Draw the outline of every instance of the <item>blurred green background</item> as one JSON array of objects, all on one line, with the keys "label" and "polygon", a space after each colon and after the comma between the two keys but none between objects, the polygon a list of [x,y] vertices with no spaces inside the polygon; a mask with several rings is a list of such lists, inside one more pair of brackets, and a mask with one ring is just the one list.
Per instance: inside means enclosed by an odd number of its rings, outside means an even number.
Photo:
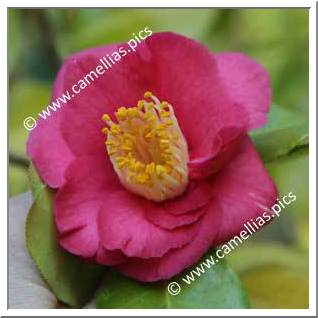
[{"label": "blurred green background", "polygon": [[114,42],[125,42],[131,38],[133,33],[147,26],[153,31],[173,31],[196,39],[208,46],[212,51],[241,51],[256,59],[268,69],[272,79],[274,107],[268,128],[252,135],[270,173],[276,182],[281,195],[292,191],[297,195],[297,201],[289,208],[283,211],[282,216],[234,251],[227,259],[240,276],[249,294],[253,308],[308,308],[308,10],[302,9],[238,9],[72,9],[9,9],[9,155],[9,195],[13,196],[29,190],[27,171],[29,163],[25,153],[25,147],[28,134],[23,125],[24,117],[33,116],[49,104],[52,83],[58,69],[68,55],[86,48]]}]

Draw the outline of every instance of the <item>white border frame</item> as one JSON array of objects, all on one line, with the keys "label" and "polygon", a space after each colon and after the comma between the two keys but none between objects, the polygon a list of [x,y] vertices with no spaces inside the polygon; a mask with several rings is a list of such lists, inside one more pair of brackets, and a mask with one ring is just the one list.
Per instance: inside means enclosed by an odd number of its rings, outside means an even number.
[{"label": "white border frame", "polygon": [[[7,281],[7,262],[1,262],[1,286],[0,295],[1,299],[0,316],[44,316],[48,315],[53,316],[142,316],[210,316],[295,316],[316,316],[316,310],[316,2],[307,0],[291,1],[272,0],[262,1],[244,0],[216,0],[212,2],[207,0],[199,0],[188,2],[184,6],[184,1],[172,0],[151,1],[137,0],[131,5],[128,0],[124,1],[120,0],[110,2],[95,0],[48,0],[44,2],[40,0],[5,0],[0,2],[0,32],[2,47],[2,56],[0,60],[0,85],[1,89],[0,100],[1,105],[0,110],[2,121],[0,140],[1,149],[7,149],[7,103],[8,99],[7,58],[7,8],[26,8],[75,7],[98,7],[174,7],[201,7],[208,8],[212,5],[216,8],[234,7],[238,8],[285,8],[289,7],[302,8],[309,8],[309,28],[310,32],[309,41],[309,94],[310,116],[309,129],[310,135],[309,170],[309,187],[310,191],[309,198],[310,209],[309,218],[309,288],[310,292],[309,299],[309,309],[215,309],[124,309],[7,309],[7,284],[3,284]],[[7,253],[7,200],[7,187],[5,184],[1,192],[2,209],[0,238],[2,256]],[[0,159],[2,175],[7,175],[7,159],[2,155]]]}]

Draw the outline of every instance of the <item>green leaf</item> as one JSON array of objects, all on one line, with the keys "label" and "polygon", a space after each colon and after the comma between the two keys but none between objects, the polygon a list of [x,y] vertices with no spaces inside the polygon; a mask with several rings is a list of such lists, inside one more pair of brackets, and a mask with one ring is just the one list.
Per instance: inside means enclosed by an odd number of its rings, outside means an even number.
[{"label": "green leaf", "polygon": [[53,191],[45,187],[41,189],[36,187],[36,199],[29,212],[26,223],[26,242],[28,250],[41,273],[58,300],[67,304],[72,307],[77,308],[85,304],[93,295],[104,272],[105,267],[87,263],[80,259],[68,253],[59,247],[57,240],[57,233],[53,217],[52,206]]},{"label": "green leaf", "polygon": [[296,111],[288,110],[276,105],[274,105],[272,110],[269,115],[268,123],[265,127],[256,130],[251,133],[251,136],[261,156],[264,161],[270,161],[288,153],[297,147],[309,144],[308,143],[308,116]]},{"label": "green leaf", "polygon": [[286,194],[292,191],[297,197],[296,201],[283,212],[286,214],[290,212],[297,216],[304,215],[302,216],[308,217],[309,205],[309,168],[308,147],[303,147],[293,151],[286,156],[281,157],[273,161],[266,164],[267,169],[276,184],[280,195]]},{"label": "green leaf", "polygon": [[31,189],[34,200],[37,198],[37,197],[46,186],[47,185],[43,184],[33,164],[30,164],[28,172],[30,187],[31,185]]},{"label": "green leaf", "polygon": [[[208,269],[199,277],[195,277],[195,281],[189,285],[182,280],[190,271],[185,272],[174,278],[169,281],[154,283],[142,283],[126,277],[114,272],[108,272],[105,278],[104,285],[99,292],[96,303],[97,308],[123,308],[127,309],[136,308],[230,308],[249,308],[249,302],[245,292],[237,276],[229,267],[224,260],[220,260],[217,264]],[[170,295],[167,289],[168,284],[173,281],[178,283],[181,288],[181,292],[177,295]],[[192,270],[199,265],[199,263],[192,268]]]}]

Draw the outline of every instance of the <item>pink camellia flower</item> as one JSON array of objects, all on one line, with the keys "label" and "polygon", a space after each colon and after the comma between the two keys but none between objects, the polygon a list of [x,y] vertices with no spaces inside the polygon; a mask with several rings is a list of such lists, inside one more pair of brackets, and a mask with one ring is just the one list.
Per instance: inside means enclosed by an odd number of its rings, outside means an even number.
[{"label": "pink camellia flower", "polygon": [[[275,187],[247,134],[248,130],[264,125],[271,100],[269,77],[264,68],[243,54],[237,53],[213,54],[200,44],[183,36],[171,33],[156,33],[141,43],[136,51],[125,56],[101,77],[46,120],[39,120],[37,128],[30,134],[27,151],[41,177],[51,187],[57,189],[54,204],[54,214],[61,246],[71,253],[98,263],[113,266],[126,275],[142,281],[155,281],[169,278],[196,262],[210,248],[228,240],[242,231],[244,223],[259,216],[275,202],[277,195]],[[59,72],[53,90],[53,101],[81,78],[95,69],[100,58],[118,49],[117,44],[83,51],[68,58]]]}]

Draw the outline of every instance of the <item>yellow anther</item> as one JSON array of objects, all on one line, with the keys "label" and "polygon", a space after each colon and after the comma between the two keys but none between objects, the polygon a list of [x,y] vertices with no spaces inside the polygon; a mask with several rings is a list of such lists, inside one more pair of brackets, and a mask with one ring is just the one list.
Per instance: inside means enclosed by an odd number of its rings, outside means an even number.
[{"label": "yellow anther", "polygon": [[151,102],[147,105],[147,111],[152,111],[153,110],[155,105],[153,104],[155,103]]},{"label": "yellow anther", "polygon": [[172,166],[176,163],[175,162],[171,160],[167,160],[166,163],[166,165],[171,166]]},{"label": "yellow anther", "polygon": [[124,166],[125,168],[126,162],[120,162],[119,164],[118,162],[118,166],[121,170]]},{"label": "yellow anther", "polygon": [[123,168],[127,163],[127,159],[123,157],[117,157],[116,160],[117,163],[119,168]]},{"label": "yellow anther", "polygon": [[169,110],[169,106],[168,102],[164,101],[161,103],[161,107],[165,110]]},{"label": "yellow anther", "polygon": [[166,171],[166,170],[164,166],[160,165],[156,165],[156,173],[160,178]]},{"label": "yellow anther", "polygon": [[148,91],[144,93],[144,98],[149,98],[153,95],[152,92]]},{"label": "yellow anther", "polygon": [[134,167],[136,172],[140,172],[144,170],[145,169],[145,165],[138,161],[137,161],[135,165],[135,167]]},{"label": "yellow anther", "polygon": [[147,138],[153,138],[155,135],[155,131],[153,130],[151,131],[144,136]]},{"label": "yellow anther", "polygon": [[112,150],[108,151],[108,155],[111,156],[117,153],[117,149]]},{"label": "yellow anther", "polygon": [[159,124],[158,125],[156,129],[158,129],[156,130],[163,132],[167,132],[165,130],[165,126],[161,123]]},{"label": "yellow anther", "polygon": [[138,111],[137,107],[131,107],[133,108],[128,108],[128,114],[129,118],[132,118],[130,119],[137,117],[138,117],[139,112]]},{"label": "yellow anther", "polygon": [[154,113],[148,112],[146,112],[143,117],[146,121],[151,122],[156,121],[156,117],[152,114]]},{"label": "yellow anther", "polygon": [[126,118],[127,114],[127,109],[124,107],[120,107],[115,114],[117,119],[120,120],[124,120]]},{"label": "yellow anther", "polygon": [[115,145],[114,144],[114,142],[112,141],[106,141],[105,144],[111,146]]},{"label": "yellow anther", "polygon": [[170,174],[172,171],[173,170],[171,166],[167,164],[164,166],[164,167],[166,171],[166,173]]},{"label": "yellow anther", "polygon": [[145,137],[151,130],[152,132],[152,127],[149,125],[144,125],[146,126],[142,127],[142,132]]},{"label": "yellow anther", "polygon": [[146,171],[145,169],[146,173],[147,173],[151,175],[155,172],[155,167],[156,167],[154,162],[151,163],[146,166]]},{"label": "yellow anther", "polygon": [[145,102],[144,100],[139,100],[137,104],[137,108],[140,110],[142,110],[144,106]]},{"label": "yellow anther", "polygon": [[123,140],[123,144],[129,146],[133,146],[133,139],[127,136],[124,136]]},{"label": "yellow anther", "polygon": [[102,120],[106,122],[111,121],[111,119],[109,115],[107,114],[103,114],[102,119]]},{"label": "yellow anther", "polygon": [[165,131],[159,131],[161,130],[157,131],[157,134],[160,138],[165,139],[169,138],[167,132]]},{"label": "yellow anther", "polygon": [[169,120],[165,121],[163,125],[166,127],[171,127],[175,124],[174,123],[172,120]]},{"label": "yellow anther", "polygon": [[103,127],[101,130],[103,134],[108,134],[109,130],[107,127]]},{"label": "yellow anther", "polygon": [[116,134],[120,133],[121,131],[121,129],[119,125],[115,124],[112,124],[110,129],[111,133]]},{"label": "yellow anther", "polygon": [[145,173],[140,173],[142,174],[138,174],[135,179],[136,179],[137,182],[141,184],[145,184],[149,183],[150,180],[149,175]]},{"label": "yellow anther", "polygon": [[130,169],[134,170],[134,168],[136,160],[133,158],[128,160],[129,166]]},{"label": "yellow anther", "polygon": [[169,117],[170,116],[170,112],[161,110],[159,113],[160,115],[160,117]]},{"label": "yellow anther", "polygon": [[127,140],[134,141],[135,137],[134,135],[130,133],[124,132],[123,136],[123,140],[125,141]]},{"label": "yellow anther", "polygon": [[128,146],[123,146],[122,145],[121,150],[128,151],[132,150],[132,147]]}]

